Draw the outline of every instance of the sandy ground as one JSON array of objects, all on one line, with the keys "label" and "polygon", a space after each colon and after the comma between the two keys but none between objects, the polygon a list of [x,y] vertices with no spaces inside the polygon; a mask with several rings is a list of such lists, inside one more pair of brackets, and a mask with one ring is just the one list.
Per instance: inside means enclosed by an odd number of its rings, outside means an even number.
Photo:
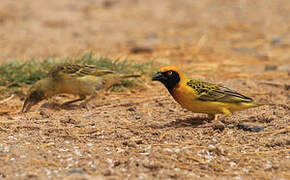
[{"label": "sandy ground", "polygon": [[19,1],[1,0],[0,9],[0,62],[34,58],[61,57],[76,57],[93,50],[97,55],[128,58],[136,62],[144,62],[154,59],[157,65],[176,64],[190,76],[224,85],[260,101],[268,102],[274,104],[236,113],[228,117],[222,116],[218,117],[228,126],[240,123],[263,126],[265,131],[253,132],[227,127],[223,130],[215,130],[211,128],[197,128],[196,125],[206,117],[201,114],[195,114],[182,109],[170,96],[166,89],[160,83],[153,83],[148,79],[144,88],[137,87],[122,93],[100,92],[100,96],[89,104],[89,109],[66,110],[62,109],[41,108],[42,103],[63,102],[73,97],[60,96],[44,101],[25,114],[19,113],[24,99],[16,97],[0,103],[0,177],[10,179],[130,179],[194,179],[198,178],[211,179],[290,179],[290,148],[289,125],[290,113],[289,109],[290,71],[290,4],[288,0],[266,1],[254,1],[246,0],[234,1],[226,0],[222,1],[160,0],[98,0],[61,0],[25,0]]}]

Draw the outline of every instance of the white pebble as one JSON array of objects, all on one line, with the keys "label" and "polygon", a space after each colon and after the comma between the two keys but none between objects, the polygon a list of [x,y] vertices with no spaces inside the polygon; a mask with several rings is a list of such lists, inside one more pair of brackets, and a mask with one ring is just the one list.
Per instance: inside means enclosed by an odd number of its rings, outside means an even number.
[{"label": "white pebble", "polygon": [[80,156],[82,156],[81,152],[78,150],[76,150],[74,151],[75,155]]},{"label": "white pebble", "polygon": [[229,163],[231,167],[235,167],[236,165],[236,163],[234,162],[229,162]]},{"label": "white pebble", "polygon": [[94,145],[92,143],[89,143],[86,145],[90,147]]},{"label": "white pebble", "polygon": [[173,152],[172,149],[168,148],[164,148],[164,151],[171,152]]},{"label": "white pebble", "polygon": [[69,158],[67,158],[66,161],[68,162],[73,160],[73,158],[71,157]]},{"label": "white pebble", "polygon": [[213,145],[211,143],[208,147],[211,149],[215,149],[217,148]]}]

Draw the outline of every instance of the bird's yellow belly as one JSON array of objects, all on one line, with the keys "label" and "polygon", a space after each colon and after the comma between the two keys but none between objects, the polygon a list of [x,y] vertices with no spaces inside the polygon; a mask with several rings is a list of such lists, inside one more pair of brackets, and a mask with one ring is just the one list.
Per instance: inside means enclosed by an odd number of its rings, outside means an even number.
[{"label": "bird's yellow belly", "polygon": [[232,103],[213,101],[205,101],[199,100],[197,96],[190,91],[175,91],[173,98],[184,108],[196,113],[218,114],[230,114],[231,112],[238,111],[253,107],[254,107],[258,106],[252,103],[243,102],[239,103]]},{"label": "bird's yellow belly", "polygon": [[102,84],[102,79],[98,77],[92,76],[85,76],[81,77],[72,79],[68,79],[60,84],[61,86],[60,90],[61,92],[59,93],[65,93],[79,95],[92,95],[97,90],[101,88]]},{"label": "bird's yellow belly", "polygon": [[224,108],[229,109],[229,107],[228,103],[219,102],[211,101],[204,101],[200,100],[190,91],[184,91],[180,92],[176,91],[173,97],[182,107],[196,113],[197,113],[218,114],[223,113]]},{"label": "bird's yellow belly", "polygon": [[217,114],[222,113],[221,106],[223,106],[223,104],[221,103],[217,104],[217,102],[202,101],[195,99],[191,99],[181,100],[177,98],[174,99],[184,108],[196,113],[210,113]]}]

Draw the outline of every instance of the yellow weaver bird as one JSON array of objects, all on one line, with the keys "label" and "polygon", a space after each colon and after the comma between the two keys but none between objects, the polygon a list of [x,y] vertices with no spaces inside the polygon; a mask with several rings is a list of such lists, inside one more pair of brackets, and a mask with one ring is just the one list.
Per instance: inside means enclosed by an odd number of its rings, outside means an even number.
[{"label": "yellow weaver bird", "polygon": [[[160,81],[167,88],[169,92],[178,103],[184,108],[196,113],[207,113],[209,121],[215,120],[215,114],[224,114],[228,115],[235,111],[237,111],[260,106],[263,105],[253,101],[253,99],[245,96],[228,88],[220,86],[214,84],[193,79],[187,77],[177,68],[173,66],[168,66],[162,68],[156,73],[152,79],[154,81]],[[199,126],[202,127],[206,127],[214,125],[216,121]]]},{"label": "yellow weaver bird", "polygon": [[[81,65],[77,64],[66,63],[53,66],[48,74],[48,77],[38,81],[29,89],[27,96],[23,105],[22,112],[26,112],[34,105],[45,99],[58,94],[64,93],[77,95],[80,97],[74,100],[63,103],[62,106],[67,106],[71,104],[76,102],[86,100],[80,105],[84,106],[97,95],[97,91],[101,89],[106,89],[110,88],[113,84],[121,82],[125,78],[139,77],[142,75],[136,75],[118,74],[113,71],[109,70],[101,69],[99,67],[92,65]],[[90,98],[86,99],[87,96],[91,96]]]}]

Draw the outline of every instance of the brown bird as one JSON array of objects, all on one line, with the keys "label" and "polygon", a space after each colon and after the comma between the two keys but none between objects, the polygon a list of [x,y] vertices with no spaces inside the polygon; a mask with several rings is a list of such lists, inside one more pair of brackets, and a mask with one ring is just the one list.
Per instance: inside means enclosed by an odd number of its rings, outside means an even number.
[{"label": "brown bird", "polygon": [[[74,100],[63,103],[62,106],[67,106],[71,104],[79,101],[83,101],[82,106],[84,106],[97,95],[97,91],[101,89],[106,89],[110,88],[114,84],[119,83],[126,78],[140,77],[142,75],[132,74],[118,74],[113,71],[99,68],[99,67],[92,65],[82,65],[76,64],[67,63],[54,66],[50,71],[47,77],[43,79],[36,82],[29,90],[27,96],[23,105],[22,112],[26,112],[34,105],[45,99],[53,96],[59,94],[64,93],[77,95],[80,97]],[[91,96],[87,99],[86,98],[87,96]]]}]

